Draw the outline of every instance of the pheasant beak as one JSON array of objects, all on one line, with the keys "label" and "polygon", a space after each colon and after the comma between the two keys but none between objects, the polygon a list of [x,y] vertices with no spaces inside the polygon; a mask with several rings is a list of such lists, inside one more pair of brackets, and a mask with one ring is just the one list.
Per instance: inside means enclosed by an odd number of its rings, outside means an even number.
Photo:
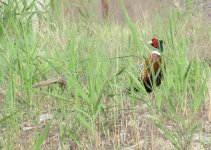
[{"label": "pheasant beak", "polygon": [[152,44],[153,42],[151,40],[147,43],[149,44]]}]

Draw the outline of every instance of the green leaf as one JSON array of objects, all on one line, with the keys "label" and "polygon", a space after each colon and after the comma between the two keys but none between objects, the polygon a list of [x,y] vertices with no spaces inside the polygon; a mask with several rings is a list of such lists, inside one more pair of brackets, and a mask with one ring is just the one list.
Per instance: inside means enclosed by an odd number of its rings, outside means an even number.
[{"label": "green leaf", "polygon": [[64,101],[68,101],[68,99],[62,96],[55,94],[43,91],[40,91],[43,93],[49,95],[53,97]]},{"label": "green leaf", "polygon": [[[81,125],[90,130],[93,132],[95,131],[93,127],[92,127],[90,122],[88,122],[86,118],[80,114],[78,112],[77,116],[77,120],[78,119]],[[88,113],[87,116],[89,116],[89,115]],[[82,111],[82,110],[81,109],[81,111]],[[89,118],[90,118],[91,117],[89,117]]]},{"label": "green leaf", "polygon": [[76,142],[77,145],[80,146],[80,141],[74,134],[70,129],[65,128],[64,132],[68,135],[66,136],[68,136],[75,142]]},{"label": "green leaf", "polygon": [[118,76],[123,73],[126,68],[127,67],[123,67],[115,76]]},{"label": "green leaf", "polygon": [[192,60],[189,64],[184,76],[185,81],[186,80],[189,74],[192,63]]},{"label": "green leaf", "polygon": [[0,120],[0,124],[1,124],[6,121],[6,120],[11,118],[12,117],[17,113],[21,111],[22,110],[19,110],[7,116]]},{"label": "green leaf", "polygon": [[53,120],[54,119],[51,119],[45,128],[43,132],[39,138],[40,139],[37,139],[35,143],[34,150],[40,150],[42,145],[46,138],[48,132],[52,124]]},{"label": "green leaf", "polygon": [[196,114],[197,113],[203,99],[203,96],[206,85],[206,81],[205,78],[202,84],[201,88],[199,88],[198,96],[196,96],[196,100],[194,102],[194,114]]},{"label": "green leaf", "polygon": [[138,89],[142,92],[144,92],[141,94],[147,94],[147,93],[145,89],[139,80],[130,72],[126,70],[127,73],[132,79],[138,87]]},{"label": "green leaf", "polygon": [[94,114],[96,114],[100,104],[104,90],[102,90],[99,95],[95,104],[94,109]]}]

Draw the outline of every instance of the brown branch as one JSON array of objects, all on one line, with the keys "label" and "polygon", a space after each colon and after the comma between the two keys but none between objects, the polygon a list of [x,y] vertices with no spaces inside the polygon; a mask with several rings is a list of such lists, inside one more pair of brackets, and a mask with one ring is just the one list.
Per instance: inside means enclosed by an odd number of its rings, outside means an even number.
[{"label": "brown branch", "polygon": [[[57,76],[59,77],[49,79],[47,80],[36,83],[33,85],[32,86],[33,88],[37,88],[47,86],[54,84],[59,84],[63,86],[65,89],[66,85],[66,78],[65,80],[64,76]],[[0,99],[4,98],[2,99],[4,99],[7,94],[7,90],[3,88],[0,87]],[[20,90],[16,89],[14,92],[15,99],[18,100],[20,96],[23,96],[23,94]],[[18,80],[17,82],[19,82]]]},{"label": "brown branch", "polygon": [[108,0],[101,0],[102,11],[102,15],[104,19],[107,19],[108,17]]},{"label": "brown branch", "polygon": [[208,92],[208,98],[207,96],[209,103],[208,106],[209,104],[208,109],[208,121],[211,121],[211,80],[210,78],[207,82]]},{"label": "brown branch", "polygon": [[34,88],[42,87],[47,86],[53,84],[59,84],[65,87],[66,87],[66,78],[65,80],[64,76],[57,76],[59,77],[49,79],[47,80],[36,83],[33,85],[31,86]]}]

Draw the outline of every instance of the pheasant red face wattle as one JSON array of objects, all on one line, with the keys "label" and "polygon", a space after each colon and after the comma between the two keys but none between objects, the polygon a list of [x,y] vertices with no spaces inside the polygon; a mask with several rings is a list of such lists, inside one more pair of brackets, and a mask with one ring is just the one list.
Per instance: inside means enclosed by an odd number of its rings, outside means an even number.
[{"label": "pheasant red face wattle", "polygon": [[159,40],[157,38],[153,38],[152,41],[152,45],[154,48],[158,48],[159,44]]}]

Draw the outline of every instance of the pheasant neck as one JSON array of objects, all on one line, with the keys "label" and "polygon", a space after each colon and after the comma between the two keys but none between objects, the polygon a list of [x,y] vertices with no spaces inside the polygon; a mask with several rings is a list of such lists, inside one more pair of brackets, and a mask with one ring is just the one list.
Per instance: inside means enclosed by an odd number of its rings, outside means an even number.
[{"label": "pheasant neck", "polygon": [[152,53],[153,54],[161,55],[162,54],[158,51],[160,50],[153,50]]}]

